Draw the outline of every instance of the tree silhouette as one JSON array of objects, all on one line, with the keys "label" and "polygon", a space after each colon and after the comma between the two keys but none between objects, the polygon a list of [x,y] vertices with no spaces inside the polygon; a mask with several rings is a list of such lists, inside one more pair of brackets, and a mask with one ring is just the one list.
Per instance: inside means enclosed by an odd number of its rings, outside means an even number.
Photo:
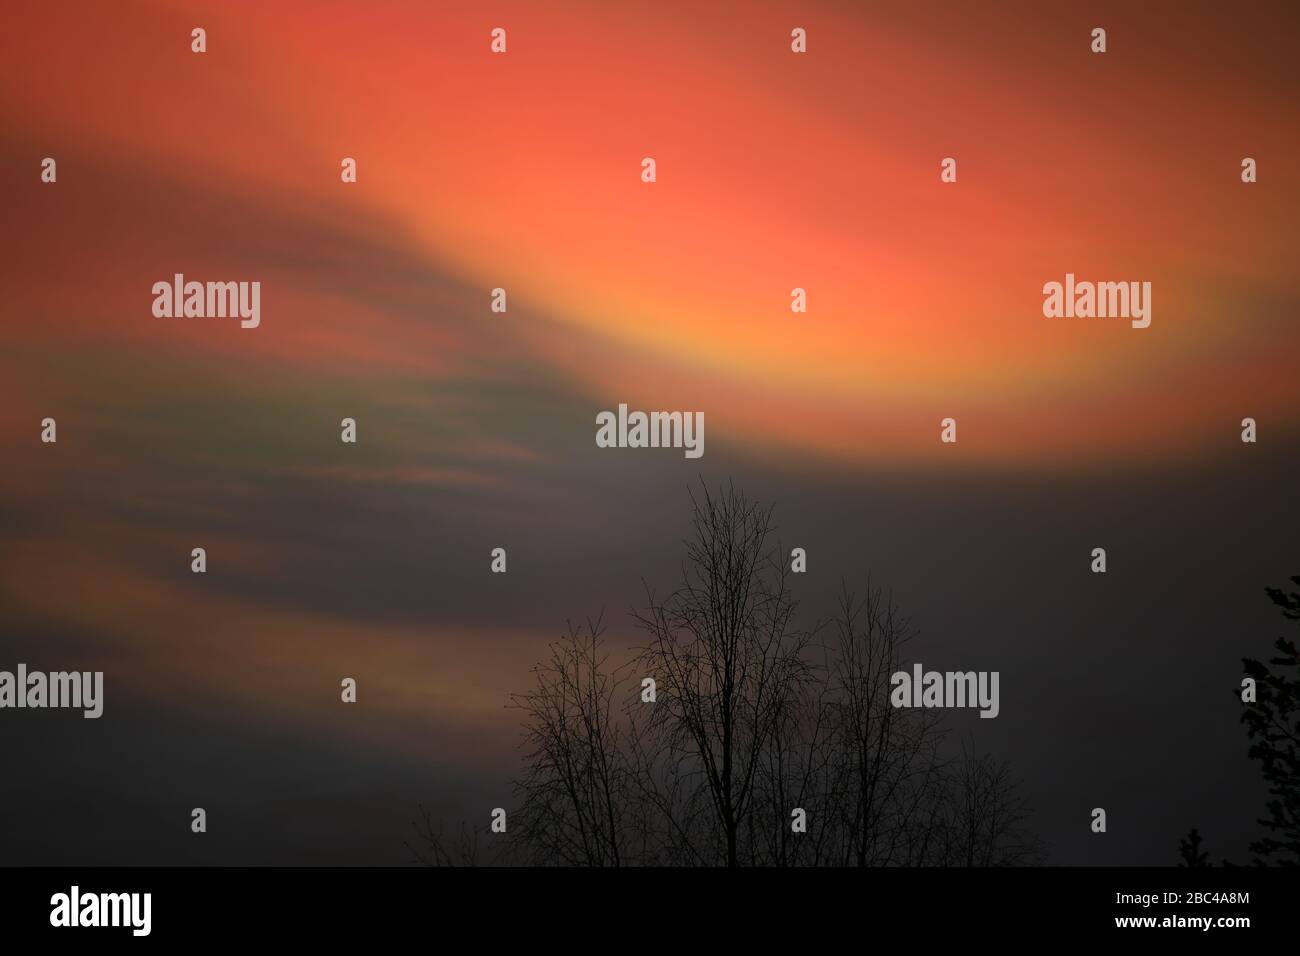
[{"label": "tree silhouette", "polygon": [[[890,676],[906,667],[902,653],[913,629],[884,589],[869,584],[861,597],[842,585],[838,607],[829,619],[800,625],[783,549],[775,544],[772,513],[729,485],[713,493],[704,483],[691,497],[691,525],[678,584],[663,597],[646,584],[644,605],[630,615],[644,642],[618,659],[606,649],[603,617],[568,629],[533,669],[534,687],[509,702],[523,714],[523,770],[516,782],[510,839],[491,834],[492,861],[549,865],[880,866],[898,865],[997,866],[1039,862],[1043,848],[1025,826],[1028,814],[1008,767],[964,744],[955,759],[943,759],[944,723],[937,711],[892,707]],[[436,866],[484,862],[480,844],[463,830],[457,840],[448,840],[426,815],[417,829],[417,860]]]},{"label": "tree silhouette", "polygon": [[868,583],[866,595],[860,599],[842,585],[832,644],[829,689],[834,701],[835,724],[834,785],[839,863],[863,866],[927,862],[942,767],[937,749],[943,737],[939,715],[933,711],[894,708],[889,701],[891,675],[903,669],[902,649],[912,635],[910,624],[883,590]]},{"label": "tree silhouette", "polygon": [[[634,620],[649,639],[636,664],[665,690],[645,727],[669,765],[685,761],[698,771],[716,827],[707,832],[721,834],[725,864],[732,867],[741,863],[741,832],[753,815],[765,761],[783,756],[778,734],[798,719],[798,699],[810,675],[805,655],[813,634],[793,625],[796,603],[786,581],[786,565],[773,550],[771,513],[730,488],[714,496],[705,486],[699,495],[692,494],[692,528],[679,586],[661,601],[648,586],[646,607],[634,612]],[[696,844],[693,854],[707,860],[709,849]]]},{"label": "tree silhouette", "polygon": [[1192,828],[1187,837],[1180,841],[1179,848],[1180,857],[1182,861],[1178,866],[1186,868],[1201,868],[1210,866],[1209,862],[1208,853],[1201,850],[1202,837],[1196,828]]},{"label": "tree silhouette", "polygon": [[632,809],[627,765],[619,716],[620,692],[626,680],[610,670],[602,642],[603,616],[582,626],[570,625],[564,638],[551,645],[551,657],[533,668],[536,684],[530,692],[513,696],[513,704],[525,714],[525,775],[515,784],[522,803],[517,815],[527,847],[537,861],[596,866],[620,866],[626,859],[631,832],[626,814]]},{"label": "tree silhouette", "polygon": [[411,823],[414,834],[414,842],[407,840],[405,844],[412,854],[413,862],[432,867],[475,866],[483,862],[483,851],[479,831],[463,823],[455,837],[448,837],[443,822],[435,824],[430,810],[422,805],[418,809],[419,819]]},{"label": "tree silhouette", "polygon": [[[1294,641],[1281,636],[1273,643],[1277,654],[1266,663],[1250,658],[1242,658],[1245,674],[1255,682],[1255,701],[1246,701],[1240,717],[1251,743],[1247,756],[1259,762],[1269,797],[1266,803],[1267,816],[1256,821],[1265,828],[1267,834],[1249,845],[1256,865],[1300,866],[1300,654]],[[1287,620],[1300,624],[1300,593],[1267,587],[1265,592]],[[1195,827],[1178,847],[1185,866],[1208,866],[1208,855],[1198,852],[1201,838]],[[1241,688],[1233,688],[1234,697],[1241,703]],[[1300,575],[1290,577],[1291,583],[1300,587]]]},{"label": "tree silhouette", "polygon": [[939,865],[977,867],[1025,865],[1038,862],[1043,854],[1040,842],[1027,828],[1028,808],[1019,796],[1008,764],[996,761],[990,754],[978,755],[964,744],[962,754],[956,765],[945,770],[947,781],[938,791],[942,795],[941,814],[935,830],[941,840],[939,857],[931,861]]},{"label": "tree silhouette", "polygon": [[[1249,845],[1259,864],[1300,865],[1300,656],[1294,641],[1280,636],[1273,645],[1278,653],[1265,664],[1249,658],[1242,659],[1246,674],[1256,681],[1257,701],[1243,710],[1241,717],[1251,741],[1249,757],[1259,761],[1270,799],[1266,802],[1267,816],[1257,821],[1266,829],[1267,835]],[[1300,625],[1300,594],[1267,587],[1266,592],[1272,601],[1281,608],[1285,618]],[[1300,586],[1300,576],[1292,576],[1291,583]]]}]

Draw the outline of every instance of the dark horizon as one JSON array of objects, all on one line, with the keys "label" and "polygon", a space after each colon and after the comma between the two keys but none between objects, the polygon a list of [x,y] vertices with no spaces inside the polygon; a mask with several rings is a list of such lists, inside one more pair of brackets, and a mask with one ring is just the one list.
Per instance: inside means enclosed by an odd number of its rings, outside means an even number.
[{"label": "dark horizon", "polygon": [[[1176,861],[1177,840],[1198,826],[1214,859],[1245,861],[1266,796],[1232,698],[1244,657],[1263,658],[1285,628],[1263,588],[1287,583],[1288,548],[1300,526],[1286,482],[1264,480],[1300,465],[1299,450],[1284,458],[1232,462],[1201,475],[1152,473],[1103,482],[1087,477],[1023,480],[961,474],[878,481],[849,500],[834,495],[835,483],[798,492],[770,471],[745,483],[748,494],[771,494],[780,539],[808,550],[809,571],[794,582],[805,619],[828,611],[841,581],[861,590],[869,579],[890,589],[917,629],[908,657],[938,669],[996,669],[1002,673],[1000,717],[953,714],[953,729],[1012,766],[1052,863],[1167,865]],[[531,635],[491,672],[438,665],[455,644],[434,639],[421,678],[436,688],[458,674],[470,676],[496,718],[461,744],[475,754],[458,773],[437,746],[436,719],[409,726],[398,747],[376,747],[365,735],[387,733],[385,709],[363,664],[352,732],[326,740],[292,724],[204,706],[200,698],[160,723],[154,694],[132,692],[120,668],[105,660],[106,717],[92,722],[68,712],[9,712],[0,732],[16,767],[2,801],[12,813],[38,806],[51,827],[25,827],[9,834],[7,861],[14,864],[399,864],[411,861],[405,844],[421,803],[454,827],[512,803],[507,780],[519,771],[518,717],[507,710],[508,694],[528,689],[529,669],[565,624],[606,607],[611,647],[638,643],[624,610],[640,603],[639,561],[647,581],[666,588],[675,580],[689,504],[685,463],[674,462],[678,482],[653,473],[619,478],[638,511],[609,506],[566,529],[497,522],[498,536],[510,540],[510,601],[494,594],[486,560],[429,564],[418,542],[437,539],[448,556],[474,555],[478,523],[494,506],[488,498],[473,513],[425,512],[414,526],[389,495],[372,496],[338,516],[337,534],[385,543],[346,560],[333,553],[296,554],[301,595],[322,613],[361,618],[361,604],[383,603],[385,625],[413,630],[436,618],[450,634],[469,634],[472,620],[491,632]],[[35,629],[8,643],[13,659],[54,664],[91,649],[93,634]],[[292,525],[318,508],[310,484],[285,486],[276,497],[275,520]],[[212,827],[204,838],[189,839],[189,806],[207,807]],[[1110,564],[1104,577],[1089,572],[1090,547],[1104,540]],[[368,567],[384,598],[357,593],[353,575]],[[1088,812],[1100,804],[1108,809],[1108,833],[1090,833]],[[316,712],[326,721],[337,692],[324,684]],[[734,478],[715,462],[695,472],[715,482]],[[294,669],[285,662],[275,672],[295,692]],[[264,584],[264,597],[285,600],[294,592]],[[559,541],[569,559],[556,562],[545,543]],[[255,648],[239,665],[255,672],[262,662]],[[1251,503],[1235,511],[1206,504],[1226,500]],[[566,497],[591,501],[590,489],[571,488]],[[606,530],[630,518],[623,541]],[[236,686],[248,673],[237,668],[226,675]],[[223,587],[241,583],[209,571]]]}]

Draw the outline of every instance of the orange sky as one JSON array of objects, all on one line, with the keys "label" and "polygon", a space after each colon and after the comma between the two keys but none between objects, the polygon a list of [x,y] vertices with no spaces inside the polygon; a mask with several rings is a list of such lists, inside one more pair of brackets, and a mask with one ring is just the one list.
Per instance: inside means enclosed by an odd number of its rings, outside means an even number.
[{"label": "orange sky", "polygon": [[[550,320],[510,325],[510,333],[607,408],[619,401],[705,409],[714,440],[897,466],[940,453],[938,419],[956,416],[964,459],[1011,463],[1180,455],[1231,441],[1244,415],[1290,430],[1300,406],[1292,242],[1297,206],[1293,77],[1278,70],[1284,47],[1267,32],[1192,13],[1179,21],[1117,9],[1039,17],[1034,30],[1012,29],[1030,6],[980,9],[891,5],[855,28],[819,6],[760,5],[743,24],[681,4],[638,15],[594,4],[385,6],[322,4],[154,6],[131,32],[109,30],[120,13],[93,5],[19,4],[4,42],[4,108],[23,150],[9,157],[8,173],[35,176],[41,156],[67,146],[58,189],[76,191],[80,162],[103,156],[211,192],[265,203],[280,215],[356,231],[483,289],[507,287],[513,307]],[[267,294],[280,309],[257,334],[175,334],[195,347],[317,367],[360,362],[367,375],[410,366],[436,375],[456,366],[455,343],[394,324],[380,302],[335,302],[297,276]],[[112,325],[78,308],[59,321],[7,331],[26,340],[67,331],[145,343],[156,334],[139,290],[171,271],[167,235],[133,235],[129,217],[112,224],[130,271],[82,256],[73,304],[111,290]],[[1084,278],[1153,282],[1153,326],[1137,331],[1122,321],[1043,318],[1041,285],[1070,271]],[[1100,57],[1088,51],[1089,15],[1109,26],[1111,51]],[[790,26],[809,29],[809,54],[789,53]],[[489,54],[488,31],[508,27],[509,54]],[[1260,183],[1239,183],[1240,157],[1259,160]],[[358,158],[359,183],[339,183],[340,157]],[[206,26],[210,52],[189,52],[189,28]],[[958,158],[958,183],[939,183],[939,160]],[[809,313],[789,313],[792,287],[808,289]],[[639,182],[641,157],[657,159],[659,182]],[[66,235],[44,253],[66,255]]]},{"label": "orange sky", "polygon": [[[1117,10],[1104,14],[1113,49],[1102,58],[1087,51],[1090,20],[1062,13],[1013,30],[1029,6],[988,11],[896,5],[855,26],[829,8],[758,5],[743,24],[681,4],[638,15],[598,4],[435,5],[153,4],[130,9],[130,31],[113,27],[123,13],[97,4],[18,3],[3,40],[4,171],[13,188],[0,420],[5,439],[29,445],[40,417],[55,414],[65,435],[56,455],[25,452],[0,485],[41,514],[50,488],[71,497],[58,519],[64,559],[34,535],[13,543],[8,594],[21,603],[57,577],[84,595],[73,630],[100,618],[94,596],[122,604],[143,642],[173,629],[176,610],[198,599],[103,545],[131,536],[132,488],[155,509],[194,503],[199,474],[214,500],[205,533],[229,563],[275,565],[274,547],[225,529],[234,508],[270,477],[515,494],[566,474],[535,422],[551,400],[556,433],[594,431],[594,412],[620,404],[705,411],[708,445],[793,468],[808,462],[857,469],[929,467],[939,458],[1000,468],[1091,467],[1183,459],[1234,446],[1242,416],[1259,418],[1264,439],[1295,429],[1300,396],[1292,239],[1297,210],[1293,76],[1278,67],[1287,50],[1266,30],[1190,16],[1177,23]],[[180,270],[194,278],[259,279],[264,285],[262,328],[154,319],[150,286]],[[1138,331],[1123,320],[1044,319],[1041,286],[1071,271],[1081,278],[1152,281],[1153,325]],[[280,613],[251,596],[225,605],[200,642],[257,651],[252,616]],[[368,458],[344,463],[312,423],[337,421],[340,407],[385,410],[362,418]],[[278,633],[321,633],[320,680],[338,669],[329,649],[359,637],[346,625],[286,617]],[[391,676],[406,672],[406,634],[375,628]],[[186,552],[187,531],[163,541],[137,533],[132,548]],[[74,489],[78,480],[98,482],[104,503],[82,503]],[[507,288],[511,314],[488,312],[488,289]],[[1259,159],[1260,183],[1239,183],[1241,156]],[[939,420],[958,418],[959,445],[940,445]],[[507,26],[509,53],[489,54],[489,30]],[[788,51],[791,26],[809,30],[809,54]],[[59,158],[57,185],[37,181],[43,156]],[[189,52],[191,26],[207,28],[209,53]],[[359,183],[339,182],[341,157],[358,159]],[[958,158],[958,183],[939,182],[942,157]],[[792,287],[807,289],[809,313],[790,314]],[[1222,62],[1205,51],[1225,30],[1233,33]],[[642,157],[657,159],[659,182],[640,182]],[[476,700],[501,697],[497,679],[483,678]],[[155,667],[185,667],[158,645]]]}]

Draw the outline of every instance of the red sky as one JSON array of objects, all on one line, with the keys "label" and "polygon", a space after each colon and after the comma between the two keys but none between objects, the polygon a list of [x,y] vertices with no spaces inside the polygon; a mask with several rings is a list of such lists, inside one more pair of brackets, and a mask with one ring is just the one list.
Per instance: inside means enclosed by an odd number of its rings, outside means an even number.
[{"label": "red sky", "polygon": [[[1250,414],[1268,431],[1293,429],[1300,406],[1292,239],[1298,207],[1293,75],[1282,67],[1289,52],[1264,15],[1246,25],[1189,4],[1177,17],[1116,7],[1046,14],[1035,5],[887,5],[855,25],[833,5],[758,4],[742,19],[673,3],[639,14],[600,4],[226,4],[142,7],[130,32],[112,29],[125,14],[101,5],[19,4],[9,16],[3,82],[11,178],[24,176],[19,305],[66,305],[53,320],[14,322],[6,333],[33,345],[53,336],[161,347],[146,290],[181,267],[174,239],[124,203],[95,236],[30,229],[55,201],[36,181],[41,157],[61,153],[59,190],[74,194],[92,166],[111,161],[212,197],[260,204],[310,233],[318,222],[392,248],[483,292],[505,286],[513,306],[551,321],[511,325],[508,335],[607,408],[619,402],[706,409],[711,435],[763,454],[796,452],[893,467],[954,451],[938,444],[939,419],[957,417],[963,458],[1016,465],[1180,456],[1225,446]],[[201,265],[264,279],[267,321],[255,334],[166,329],[165,345],[205,355],[225,349],[268,364],[381,377],[392,369],[465,373],[453,333],[398,326],[375,296],[340,303],[309,274],[279,275],[292,251],[257,256],[215,241]],[[1152,281],[1154,321],[1142,331],[1121,320],[1044,319],[1041,286],[1069,271],[1083,279]],[[342,156],[359,160],[359,183],[345,187],[337,173]],[[1109,52],[1089,52],[1091,26],[1108,27]],[[492,27],[508,28],[508,54],[488,52]],[[1241,157],[1259,161],[1260,182],[1240,183]],[[207,29],[209,53],[190,53],[189,29]],[[790,53],[789,30],[808,29],[808,54]],[[788,310],[793,287],[808,289],[808,314]],[[958,183],[940,183],[939,161],[957,158]],[[639,182],[642,157],[657,159],[658,183]],[[109,257],[87,246],[112,239]],[[206,231],[192,216],[175,228]],[[376,261],[372,283],[391,282]]]}]

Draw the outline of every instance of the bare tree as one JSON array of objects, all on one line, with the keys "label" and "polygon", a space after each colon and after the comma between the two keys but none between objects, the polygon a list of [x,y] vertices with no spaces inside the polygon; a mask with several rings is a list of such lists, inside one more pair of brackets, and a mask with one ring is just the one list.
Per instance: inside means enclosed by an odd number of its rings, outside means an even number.
[{"label": "bare tree", "polygon": [[[714,496],[706,486],[692,496],[692,529],[679,587],[661,601],[648,586],[646,607],[633,613],[636,622],[648,638],[638,663],[665,690],[646,728],[660,745],[659,758],[669,766],[688,759],[699,773],[720,839],[721,862],[736,867],[742,859],[741,839],[755,810],[756,783],[763,756],[809,673],[805,653],[812,634],[794,625],[796,604],[786,583],[787,568],[773,550],[771,514],[730,487]],[[695,844],[694,852],[706,860],[712,848]]]},{"label": "bare tree", "polygon": [[[811,645],[806,649],[814,654],[798,684],[788,690],[774,716],[774,725],[761,754],[755,785],[754,811],[747,820],[747,864],[784,866],[817,865],[831,860],[834,812],[837,800],[834,744],[835,712],[825,679],[828,669],[821,648]],[[792,816],[801,810],[803,831],[794,833]]]},{"label": "bare tree", "polygon": [[603,643],[603,615],[582,625],[569,625],[565,636],[550,646],[550,658],[534,667],[535,687],[529,692],[513,696],[513,705],[524,712],[525,774],[515,783],[521,806],[516,816],[533,863],[616,867],[629,861],[635,829],[627,819],[634,806],[621,714],[626,688],[626,671],[611,667]]},{"label": "bare tree", "polygon": [[429,867],[476,866],[483,862],[483,848],[479,841],[479,833],[463,822],[457,835],[450,837],[446,834],[445,825],[440,821],[435,825],[431,812],[421,804],[418,819],[411,824],[415,841],[407,840],[405,844],[412,854],[413,862]]},{"label": "bare tree", "polygon": [[918,863],[914,855],[926,842],[916,836],[927,800],[931,798],[940,763],[937,753],[943,734],[937,712],[895,708],[890,704],[891,676],[904,668],[902,649],[913,633],[910,624],[883,589],[869,585],[861,600],[843,586],[836,619],[830,682],[836,705],[836,760],[840,837],[840,863],[861,866]]},{"label": "bare tree", "polygon": [[961,757],[947,771],[947,780],[938,792],[942,795],[937,805],[934,823],[938,839],[934,841],[935,865],[978,867],[1025,865],[1041,862],[1042,850],[1040,842],[1027,828],[1028,809],[1018,794],[1018,788],[1008,765],[987,754],[978,755],[964,742]]},{"label": "bare tree", "polygon": [[[959,760],[945,761],[939,754],[946,734],[937,712],[891,706],[891,677],[906,667],[902,652],[913,631],[888,594],[869,583],[862,598],[843,587],[837,613],[828,623],[800,627],[782,549],[774,545],[772,514],[730,486],[713,493],[705,485],[692,498],[691,530],[678,586],[662,599],[647,585],[645,606],[631,614],[645,641],[626,664],[615,665],[606,651],[602,617],[569,629],[533,669],[534,687],[511,700],[524,716],[524,772],[516,782],[518,826],[492,859],[558,865],[994,866],[1038,862],[1041,848],[1025,827],[1027,813],[1007,767],[964,746]],[[463,830],[459,844],[446,840],[425,817],[422,861],[442,865],[480,861],[476,843]],[[639,679],[654,679],[654,700],[641,700]]]}]

